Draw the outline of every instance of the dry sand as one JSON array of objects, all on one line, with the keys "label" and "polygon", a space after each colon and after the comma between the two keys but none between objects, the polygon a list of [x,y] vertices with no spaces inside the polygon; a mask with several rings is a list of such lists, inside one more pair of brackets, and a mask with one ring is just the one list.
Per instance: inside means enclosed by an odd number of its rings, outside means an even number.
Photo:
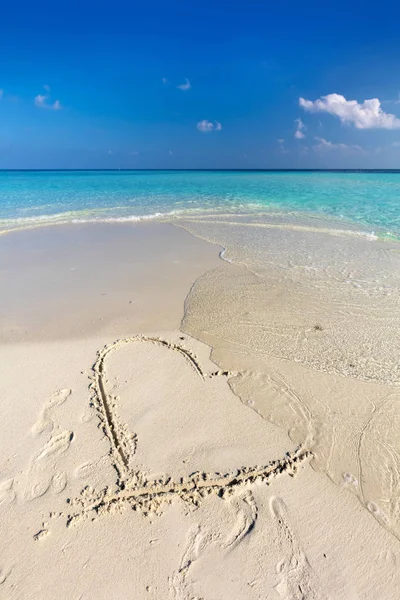
[{"label": "dry sand", "polygon": [[[15,233],[0,239],[0,261],[2,329],[0,395],[2,421],[0,443],[0,596],[9,599],[161,599],[182,600],[398,598],[400,587],[400,549],[394,522],[387,523],[375,512],[372,491],[382,488],[374,480],[381,466],[368,454],[360,478],[357,454],[351,455],[361,426],[364,443],[371,427],[370,410],[377,418],[373,430],[392,453],[391,470],[393,481],[399,476],[393,430],[397,415],[395,390],[379,402],[381,389],[357,410],[361,386],[376,385],[315,370],[301,364],[264,354],[250,364],[221,344],[221,333],[208,313],[200,326],[193,313],[202,294],[211,292],[207,280],[199,279],[186,303],[187,315],[181,328],[185,299],[195,281],[205,272],[216,273],[215,290],[227,273],[220,273],[219,248],[168,225],[133,226],[81,226]],[[327,462],[335,475],[349,462],[355,465],[340,480],[327,476]],[[201,337],[215,341],[215,363],[210,358],[211,348],[188,333]],[[335,430],[335,444],[329,445],[327,435]],[[325,428],[318,425],[322,415],[328,416]],[[319,398],[325,410],[316,409]],[[366,499],[360,501],[360,486]]]}]

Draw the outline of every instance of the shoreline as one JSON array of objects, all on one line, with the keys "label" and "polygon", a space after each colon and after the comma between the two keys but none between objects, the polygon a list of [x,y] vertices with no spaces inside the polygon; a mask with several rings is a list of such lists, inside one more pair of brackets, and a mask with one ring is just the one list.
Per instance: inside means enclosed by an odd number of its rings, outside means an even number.
[{"label": "shoreline", "polygon": [[[180,221],[197,221],[213,219],[213,223],[218,223],[220,219],[230,219],[234,217],[248,220],[248,226],[271,228],[291,229],[300,231],[321,232],[337,236],[364,237],[373,241],[378,241],[400,242],[400,233],[388,231],[382,225],[369,223],[317,212],[298,212],[291,210],[261,210],[261,205],[257,210],[246,212],[238,212],[235,208],[230,212],[223,211],[217,212],[213,209],[179,209],[164,213],[160,213],[102,218],[98,217],[89,218],[85,217],[79,218],[75,217],[57,221],[63,214],[48,216],[11,219],[3,219],[0,223],[13,223],[27,221],[21,226],[16,225],[0,230],[0,236],[32,230],[56,227],[64,227],[88,225],[112,225],[139,224],[147,222],[180,226]],[[276,223],[273,219],[282,219],[282,223]],[[285,219],[293,219],[294,222],[285,223]],[[319,226],[312,227],[315,221],[319,222]],[[254,219],[259,219],[255,224]],[[336,224],[337,228],[332,226]]]},{"label": "shoreline", "polygon": [[[192,285],[198,276],[219,264],[218,249],[169,224],[145,223],[112,225],[104,224],[77,225],[29,230],[10,236],[0,237],[0,284],[3,290],[0,311],[0,340],[4,343],[21,340],[63,339],[98,334],[125,335],[129,330],[130,322],[139,319],[144,329],[171,329],[171,310],[173,314],[172,327],[178,327],[183,314],[176,306],[176,297]],[[161,282],[165,299],[157,297],[157,287]],[[166,269],[170,274],[171,282],[163,282]],[[157,311],[159,316],[155,324],[153,315]],[[145,305],[150,297],[150,306]]]},{"label": "shoreline", "polygon": [[[14,241],[20,248],[8,253],[8,277],[14,268],[22,287],[9,288],[9,306],[17,310],[18,289],[24,290],[19,316],[38,311],[28,337],[22,328],[0,347],[1,360],[7,376],[1,381],[1,408],[7,431],[1,446],[0,511],[4,511],[2,524],[4,585],[11,597],[37,597],[45,569],[49,586],[47,598],[53,598],[62,571],[62,594],[68,598],[85,590],[89,599],[99,594],[98,572],[118,580],[120,597],[132,594],[152,598],[211,596],[218,590],[222,599],[276,595],[293,599],[301,588],[311,597],[351,598],[354,592],[365,598],[394,595],[400,584],[392,563],[400,559],[396,521],[396,487],[390,493],[394,503],[381,503],[388,493],[386,474],[395,467],[376,441],[377,437],[396,454],[398,413],[396,385],[363,381],[354,376],[336,374],[282,355],[283,348],[265,346],[276,335],[291,347],[289,332],[305,331],[312,344],[330,343],[331,325],[321,320],[322,331],[312,329],[317,316],[297,307],[300,300],[309,308],[322,302],[304,294],[307,289],[316,292],[330,272],[309,276],[299,262],[284,270],[286,245],[275,247],[283,262],[264,265],[266,237],[261,237],[248,255],[239,255],[251,239],[241,227],[234,225],[237,237],[224,244],[224,228],[208,230],[210,242],[200,239],[204,222],[195,233],[165,224],[149,224],[80,226],[45,233],[45,228],[7,239],[9,251]],[[222,494],[221,481],[207,485],[211,473],[232,474],[233,482],[252,465],[268,465],[293,452],[299,443],[314,456],[300,465],[294,477],[289,469],[272,481],[247,481]],[[94,398],[96,355],[108,357],[102,375],[119,447],[124,449],[126,478],[114,468],[112,447]],[[163,341],[159,343],[120,344],[109,357],[104,346],[134,335]],[[91,506],[100,507],[77,525],[66,528],[67,515]],[[297,230],[286,234],[307,245],[314,234]],[[204,377],[174,348],[190,353]],[[365,290],[351,287],[350,298],[364,299]],[[169,480],[183,483],[163,498]],[[360,248],[377,248],[376,244],[354,239]],[[86,580],[74,576],[87,563]],[[103,286],[112,299],[102,305]],[[204,473],[207,479],[197,488],[194,481]],[[383,301],[379,291],[367,302]],[[119,505],[129,505],[136,510],[119,511]],[[48,322],[43,333],[40,313]],[[79,266],[77,279],[70,267]]]}]

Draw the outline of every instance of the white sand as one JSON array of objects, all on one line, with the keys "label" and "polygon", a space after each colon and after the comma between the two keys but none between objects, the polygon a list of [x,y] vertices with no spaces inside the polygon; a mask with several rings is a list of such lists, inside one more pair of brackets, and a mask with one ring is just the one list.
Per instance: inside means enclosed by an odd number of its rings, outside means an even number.
[{"label": "white sand", "polygon": [[[285,362],[270,364],[276,377],[278,369],[282,379],[255,385],[253,397],[247,384],[264,375],[255,362],[250,373],[239,369],[236,355],[225,373],[210,360],[210,347],[178,330],[186,295],[197,276],[219,265],[218,249],[178,231],[131,228],[132,255],[138,256],[135,231],[146,232],[148,253],[127,268],[137,285],[138,309],[131,311],[125,277],[113,280],[113,302],[106,308],[107,320],[102,323],[101,293],[87,298],[101,271],[110,277],[118,262],[117,237],[112,245],[116,253],[107,268],[84,251],[78,264],[90,278],[77,293],[75,288],[63,293],[84,308],[73,317],[62,306],[62,290],[53,291],[60,323],[45,320],[39,308],[33,321],[22,300],[11,327],[5,312],[3,335],[7,340],[0,349],[0,404],[2,419],[0,443],[0,596],[8,599],[53,598],[224,600],[242,599],[397,598],[400,587],[400,546],[394,534],[362,505],[350,477],[334,484],[319,468],[324,445],[302,429],[304,423],[291,390],[310,399],[326,385],[325,375]],[[329,408],[340,428],[346,408],[344,387],[336,405]],[[60,276],[52,266],[42,264],[42,283]],[[347,461],[348,451],[333,447],[331,461]],[[349,438],[355,434],[358,415],[346,421]],[[25,274],[19,261],[20,272],[11,271],[16,290]],[[272,419],[265,403],[267,397],[278,406]],[[90,302],[94,303],[95,319],[87,319]],[[146,278],[145,263],[151,264],[151,277]],[[153,235],[158,235],[159,245],[150,244]],[[330,385],[342,385],[333,375]],[[242,401],[232,390],[243,391]],[[175,261],[182,261],[179,274]],[[391,431],[384,422],[381,431]]]}]

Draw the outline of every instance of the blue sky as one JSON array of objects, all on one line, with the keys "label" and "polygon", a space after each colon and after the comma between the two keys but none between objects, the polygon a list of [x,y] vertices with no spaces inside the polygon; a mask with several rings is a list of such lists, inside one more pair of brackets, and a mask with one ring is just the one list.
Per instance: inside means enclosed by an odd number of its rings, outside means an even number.
[{"label": "blue sky", "polygon": [[0,168],[385,168],[400,168],[400,38],[398,31],[400,8],[393,2],[368,3],[338,0],[334,3],[254,0],[208,1],[89,2],[84,0],[65,3],[5,0],[2,4],[0,27]]}]

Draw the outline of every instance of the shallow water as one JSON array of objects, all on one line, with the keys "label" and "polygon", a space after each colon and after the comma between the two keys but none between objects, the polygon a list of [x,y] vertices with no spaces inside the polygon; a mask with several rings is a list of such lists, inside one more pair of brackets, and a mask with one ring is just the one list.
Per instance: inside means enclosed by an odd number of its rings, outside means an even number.
[{"label": "shallow water", "polygon": [[384,527],[400,540],[400,390],[400,243],[357,234],[351,227],[338,229],[329,221],[314,218],[279,216],[269,217],[213,216],[181,220],[180,225],[199,237],[223,246],[224,263],[217,269],[204,274],[195,284],[186,300],[183,330],[211,346],[213,360],[223,369],[240,373],[230,384],[242,400],[267,420],[281,427],[295,443],[312,450],[314,468],[327,474],[334,483],[357,496],[361,504]]},{"label": "shallow water", "polygon": [[259,213],[290,212],[324,216],[345,223],[350,220],[357,229],[369,232],[378,231],[380,235],[400,235],[400,172],[293,172],[195,171],[61,171],[45,172],[1,171],[0,176],[0,230],[53,223],[107,220],[135,220],[144,218],[177,217],[210,211],[220,213],[232,212]]}]

